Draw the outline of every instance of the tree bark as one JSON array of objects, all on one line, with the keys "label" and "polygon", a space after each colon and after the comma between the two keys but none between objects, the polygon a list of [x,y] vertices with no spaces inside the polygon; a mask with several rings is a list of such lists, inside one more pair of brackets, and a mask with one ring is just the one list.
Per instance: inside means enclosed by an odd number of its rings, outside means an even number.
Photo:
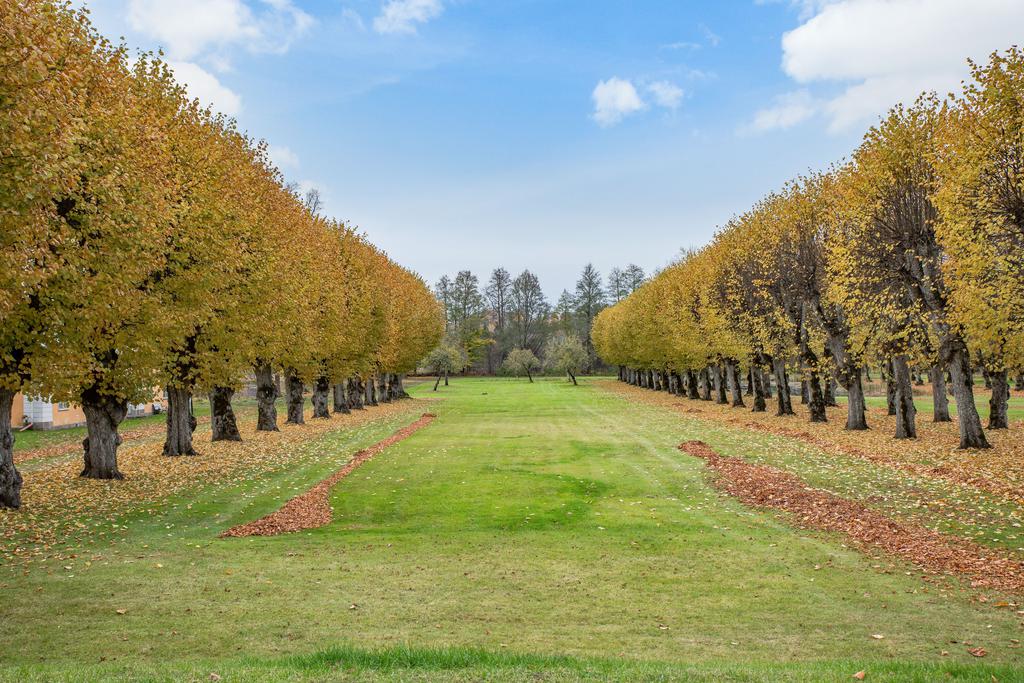
[{"label": "tree bark", "polygon": [[808,404],[810,416],[810,422],[814,423],[827,422],[826,401],[820,374],[814,366],[810,366],[807,375],[808,379],[806,380],[808,395]]},{"label": "tree bark", "polygon": [[529,368],[526,368],[527,375],[528,377],[529,383],[533,383],[532,374]]},{"label": "tree bark", "polygon": [[717,364],[713,366],[714,368],[714,379],[716,395],[716,403],[723,405],[728,403],[725,374],[720,365]]},{"label": "tree bark", "polygon": [[211,421],[212,441],[242,441],[238,428],[236,419],[231,403],[235,390],[229,387],[214,387],[209,394],[211,410]]},{"label": "tree bark", "polygon": [[[367,406],[377,406],[378,404],[376,393],[376,389],[375,376],[370,375],[364,385],[365,393],[365,401]],[[446,387],[447,385],[447,372],[446,374]]]},{"label": "tree bark", "polygon": [[444,382],[446,387],[450,386],[449,385],[449,371],[445,369],[444,378]]},{"label": "tree bark", "polygon": [[988,429],[1008,429],[1008,402],[1010,389],[1008,373],[1006,369],[990,372],[992,388],[989,404],[990,410]]},{"label": "tree bark", "polygon": [[776,416],[794,415],[788,377],[786,370],[785,362],[780,359],[773,359],[772,363],[777,387],[776,395],[777,401],[777,407]]},{"label": "tree bark", "polygon": [[0,508],[18,509],[21,504],[20,492],[23,481],[22,477],[14,465],[13,455],[14,435],[12,430],[11,419],[15,391],[8,389],[0,388]]},{"label": "tree bark", "polygon": [[803,405],[807,405],[809,402],[809,391],[808,382],[806,378],[805,372],[801,374],[805,375],[801,380],[800,403]]},{"label": "tree bark", "polygon": [[836,379],[829,377],[824,384],[824,399],[826,407],[836,407],[839,405],[836,398]]},{"label": "tree bark", "polygon": [[945,379],[945,370],[940,366],[936,366],[929,369],[928,373],[932,387],[933,403],[933,422],[952,422],[949,410],[948,394]]},{"label": "tree bark", "polygon": [[101,395],[95,387],[91,387],[82,393],[81,400],[82,409],[86,416],[87,436],[82,442],[84,451],[84,468],[80,476],[93,479],[120,480],[124,478],[117,467],[117,451],[122,441],[117,428],[127,414],[127,401]]},{"label": "tree bark", "polygon": [[1016,374],[1016,376],[1014,389],[1017,391],[1024,391],[1024,372]]},{"label": "tree bark", "polygon": [[304,424],[304,382],[292,371],[287,369],[285,378],[287,401],[287,415],[286,424]]},{"label": "tree bark", "polygon": [[896,426],[895,439],[911,439],[916,438],[916,408],[913,401],[912,386],[912,381],[907,358],[904,354],[892,358],[892,381],[895,386],[896,394],[895,402],[896,412]]},{"label": "tree bark", "polygon": [[750,375],[753,392],[753,407],[752,412],[766,412],[766,403],[763,382],[764,375],[762,373],[760,368],[752,365]]},{"label": "tree bark", "polygon": [[[437,391],[441,380],[442,378],[440,373],[439,373],[436,378],[435,384],[433,388],[433,391]],[[532,379],[531,377],[531,381],[532,383]]]},{"label": "tree bark", "polygon": [[388,391],[387,374],[382,372],[377,374],[377,395],[378,401],[386,403],[391,401],[391,397]]},{"label": "tree bark", "polygon": [[752,396],[754,395],[754,380],[753,375],[754,369],[752,365],[748,370],[746,377],[746,384],[745,395]]},{"label": "tree bark", "polygon": [[396,394],[396,397],[402,399],[411,398],[410,396],[404,387],[404,375],[400,373],[396,373],[394,376],[394,382]]},{"label": "tree bark", "polygon": [[192,435],[196,427],[196,420],[192,411],[192,395],[189,389],[171,386],[166,388],[168,399],[166,415],[166,436],[162,455],[169,456],[196,455],[192,441]]},{"label": "tree bark", "polygon": [[348,414],[351,412],[345,390],[345,381],[343,380],[333,385],[333,411],[336,413]]},{"label": "tree bark", "polygon": [[330,417],[329,403],[330,383],[326,376],[322,375],[317,377],[314,383],[311,398],[313,409],[313,413],[312,417],[321,419]]},{"label": "tree bark", "polygon": [[701,387],[701,400],[708,401],[712,401],[712,385],[710,373],[710,367],[705,367],[700,371]]},{"label": "tree bark", "polygon": [[567,371],[568,376],[569,378],[572,382],[574,386],[578,386],[578,384],[575,376],[571,371]]},{"label": "tree bark", "polygon": [[360,377],[353,377],[348,380],[348,385],[346,393],[349,399],[349,405],[352,410],[361,410],[365,408],[363,403],[364,399],[364,388]]},{"label": "tree bark", "polygon": [[957,409],[960,435],[960,448],[989,448],[990,446],[985,436],[974,400],[973,391],[973,378],[971,372],[969,353],[961,340],[951,343],[946,355],[951,381],[951,385]]},{"label": "tree bark", "polygon": [[732,395],[732,407],[745,407],[743,399],[743,389],[739,369],[738,362],[730,359],[726,363],[726,372]]},{"label": "tree bark", "polygon": [[686,370],[687,382],[687,398],[694,400],[698,400],[700,397],[698,388],[697,373],[690,369]]},{"label": "tree bark", "polygon": [[773,392],[771,382],[772,372],[768,369],[764,369],[762,372],[762,386],[766,400],[773,398]]},{"label": "tree bark", "polygon": [[855,368],[849,373],[848,384],[844,387],[847,391],[847,404],[848,408],[845,429],[853,431],[868,430],[868,425],[866,419],[866,404],[862,382],[860,368]]},{"label": "tree bark", "polygon": [[893,363],[892,358],[882,363],[881,375],[886,387],[887,413],[891,416],[896,416],[897,390],[894,375]]},{"label": "tree bark", "polygon": [[273,371],[270,365],[262,364],[255,367],[255,376],[257,388],[257,400],[258,412],[257,431],[279,431],[276,421],[277,417],[275,402],[279,395],[278,387],[275,381]]}]

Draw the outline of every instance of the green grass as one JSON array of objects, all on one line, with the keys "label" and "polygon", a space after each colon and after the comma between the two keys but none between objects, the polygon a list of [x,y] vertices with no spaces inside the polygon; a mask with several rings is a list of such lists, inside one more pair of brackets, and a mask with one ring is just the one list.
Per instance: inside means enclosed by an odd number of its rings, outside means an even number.
[{"label": "green grass", "polygon": [[[578,389],[559,380],[537,381],[457,379],[436,394],[421,384],[412,393],[446,398],[430,407],[440,418],[362,467],[334,490],[335,523],[322,529],[274,538],[219,540],[219,531],[269,511],[338,467],[356,449],[379,440],[409,418],[328,435],[313,444],[297,465],[253,484],[214,487],[170,501],[161,515],[129,518],[124,539],[83,549],[78,559],[22,573],[18,566],[0,572],[0,679],[76,680],[118,677],[205,681],[212,671],[229,680],[535,680],[539,672],[545,680],[845,680],[862,668],[875,680],[1012,680],[1024,675],[1014,640],[1022,637],[1019,615],[970,600],[971,593],[928,584],[903,565],[872,559],[844,546],[839,538],[795,530],[775,515],[752,511],[712,489],[703,462],[676,451],[679,441],[700,437],[722,452],[762,449],[766,435],[711,427],[668,410],[630,404],[585,382]],[[799,455],[801,446],[779,438],[772,447]],[[984,661],[967,655],[967,643],[989,650]]]}]

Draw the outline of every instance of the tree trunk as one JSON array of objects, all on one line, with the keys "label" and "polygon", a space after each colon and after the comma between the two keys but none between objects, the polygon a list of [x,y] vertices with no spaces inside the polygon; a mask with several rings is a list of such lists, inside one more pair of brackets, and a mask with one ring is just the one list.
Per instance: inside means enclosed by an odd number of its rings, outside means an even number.
[{"label": "tree trunk", "polygon": [[1024,372],[1016,374],[1016,376],[1014,389],[1017,391],[1024,391]]},{"label": "tree trunk", "polygon": [[743,391],[738,363],[736,360],[728,360],[726,366],[727,376],[732,395],[732,407],[745,407],[743,399]]},{"label": "tree trunk", "polygon": [[766,400],[773,398],[773,392],[771,384],[771,380],[772,374],[770,369],[762,369],[762,386]]},{"label": "tree trunk", "polygon": [[293,371],[287,370],[285,379],[287,398],[287,424],[304,424],[304,383]]},{"label": "tree trunk", "polygon": [[574,386],[578,386],[578,384],[576,378],[572,372],[571,371],[567,371],[567,373]]},{"label": "tree trunk", "polygon": [[196,420],[192,411],[192,395],[189,389],[171,386],[166,388],[168,399],[166,415],[166,437],[163,449],[163,455],[169,456],[196,455],[191,438],[196,426]]},{"label": "tree trunk", "polygon": [[21,504],[20,492],[23,481],[14,464],[13,455],[14,436],[11,423],[12,410],[15,392],[9,389],[0,388],[0,509],[5,508],[18,509]]},{"label": "tree trunk", "polygon": [[1010,391],[1008,373],[1006,369],[990,372],[992,388],[989,404],[990,410],[988,429],[1008,429],[1008,400]]},{"label": "tree trunk", "polygon": [[896,427],[895,438],[900,439],[911,439],[916,438],[916,408],[913,402],[912,381],[907,358],[904,354],[892,358],[892,382],[895,386]]},{"label": "tree trunk", "polygon": [[127,414],[127,401],[101,395],[94,387],[82,392],[81,405],[86,417],[87,437],[82,441],[84,452],[84,468],[80,476],[95,479],[124,479],[117,467],[117,450],[122,442],[117,430],[119,425]]},{"label": "tree trunk", "polygon": [[887,414],[891,416],[896,416],[897,392],[892,359],[883,362],[881,372],[882,378],[886,386]]},{"label": "tree trunk", "polygon": [[716,396],[716,403],[723,405],[727,404],[728,402],[725,374],[721,366],[716,364],[714,367],[714,377]]},{"label": "tree trunk", "polygon": [[404,387],[404,375],[397,372],[394,376],[394,384],[396,393],[396,397],[402,399],[411,398],[410,396]]},{"label": "tree trunk", "polygon": [[343,380],[333,385],[333,411],[336,413],[349,414],[351,411],[349,407],[348,400],[345,389],[345,381]]},{"label": "tree trunk", "polygon": [[829,377],[824,385],[824,395],[825,405],[828,407],[836,407],[839,405],[836,398],[836,379]]},{"label": "tree trunk", "polygon": [[329,404],[330,382],[326,376],[320,375],[314,382],[311,398],[313,409],[313,418],[330,418]]},{"label": "tree trunk", "polygon": [[752,365],[750,375],[753,392],[753,407],[752,412],[766,412],[766,403],[763,382],[763,375],[760,368]]},{"label": "tree trunk", "polygon": [[754,396],[754,379],[753,377],[754,369],[752,365],[748,370],[746,377],[746,387],[745,394],[749,396]]},{"label": "tree trunk", "polygon": [[861,376],[861,371],[859,367],[851,370],[847,379],[848,385],[843,387],[847,390],[847,404],[848,408],[845,429],[853,431],[868,430],[868,425],[866,419],[866,405]]},{"label": "tree trunk", "polygon": [[952,422],[949,410],[948,394],[945,379],[945,370],[940,366],[936,366],[929,369],[929,378],[932,386],[933,406],[933,422]]},{"label": "tree trunk", "polygon": [[445,369],[444,378],[445,386],[448,387],[449,385],[449,371]]},{"label": "tree trunk", "polygon": [[800,403],[803,405],[807,405],[809,402],[809,391],[808,382],[805,376],[806,371],[802,372],[804,376],[801,380]]},{"label": "tree trunk", "polygon": [[698,384],[697,375],[698,374],[691,369],[686,370],[687,376],[687,397],[693,400],[697,400],[700,398]]},{"label": "tree trunk", "polygon": [[271,366],[264,364],[255,366],[255,376],[257,388],[258,417],[257,426],[257,431],[279,431],[276,423],[277,417],[275,402],[279,395],[278,386],[274,379],[274,374]]},{"label": "tree trunk", "polygon": [[529,368],[526,368],[527,375],[528,377],[529,383],[533,383],[532,374]]},{"label": "tree trunk", "polygon": [[814,366],[810,366],[808,370],[808,378],[806,382],[808,394],[808,402],[810,417],[810,422],[815,423],[827,422],[826,401],[820,375],[818,371]]},{"label": "tree trunk", "polygon": [[[437,391],[441,380],[442,378],[440,373],[439,373],[436,378],[435,384],[433,388],[433,391]],[[531,381],[532,383],[532,378]]]},{"label": "tree trunk", "polygon": [[789,385],[788,375],[786,371],[785,362],[779,359],[773,359],[772,363],[777,387],[776,398],[777,396],[777,407],[776,416],[794,415]]},{"label": "tree trunk", "polygon": [[238,428],[236,419],[231,403],[235,390],[229,387],[214,387],[209,394],[211,410],[211,421],[212,441],[242,441]]},{"label": "tree trunk", "polygon": [[947,363],[951,379],[951,385],[957,409],[960,435],[960,448],[989,448],[990,446],[984,434],[973,396],[973,378],[971,372],[969,353],[961,341],[955,341],[951,346]]},{"label": "tree trunk", "polygon": [[377,376],[377,395],[378,401],[386,403],[391,401],[391,397],[388,391],[387,373],[380,372]]},{"label": "tree trunk", "polygon": [[[371,406],[377,406],[378,402],[376,394],[376,388],[375,375],[370,375],[365,383],[365,391],[366,405]],[[447,372],[446,374],[446,387],[447,385]]]},{"label": "tree trunk", "polygon": [[354,410],[360,410],[364,409],[363,398],[364,400],[364,389],[360,377],[353,377],[348,379],[348,386],[346,392],[349,402],[350,408]]}]

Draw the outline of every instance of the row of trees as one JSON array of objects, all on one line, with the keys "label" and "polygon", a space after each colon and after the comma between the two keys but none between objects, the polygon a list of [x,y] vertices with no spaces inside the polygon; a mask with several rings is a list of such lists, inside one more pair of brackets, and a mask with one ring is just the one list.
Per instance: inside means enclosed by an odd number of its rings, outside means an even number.
[{"label": "row of trees", "polygon": [[335,386],[335,411],[403,394],[399,378],[442,337],[441,309],[420,277],[400,267],[347,225],[318,216],[287,186],[267,156],[266,146],[238,131],[235,123],[189,99],[164,62],[152,54],[129,55],[125,46],[108,43],[90,25],[86,13],[46,0],[24,0],[0,5],[0,419],[0,507],[19,507],[21,480],[13,464],[12,401],[18,391],[82,405],[87,421],[82,477],[117,479],[118,428],[131,402],[149,400],[158,385],[168,392],[166,455],[193,454],[191,396],[198,392],[210,392],[214,440],[240,439],[231,405],[233,392],[247,376],[256,375],[259,404],[258,430],[277,430],[275,371],[286,376],[289,422],[303,421],[303,386],[311,383],[315,417],[329,417],[329,392]]},{"label": "row of trees", "polygon": [[620,365],[622,379],[724,403],[730,388],[734,405],[744,405],[739,382],[745,373],[751,378],[755,410],[764,410],[769,371],[777,382],[777,414],[792,414],[788,373],[798,371],[806,383],[811,421],[824,421],[833,379],[848,392],[847,429],[867,429],[862,380],[866,366],[881,367],[890,389],[898,439],[916,436],[911,368],[927,368],[933,385],[935,421],[950,421],[947,390],[955,397],[961,449],[989,447],[973,397],[973,370],[983,368],[992,386],[990,429],[1006,428],[1010,374],[1024,367],[1024,53],[1016,47],[983,65],[971,64],[973,78],[961,95],[943,102],[927,94],[908,107],[898,106],[868,132],[848,163],[795,179],[728,223],[706,247],[686,255],[629,297],[599,315],[592,334],[598,351],[607,362]]},{"label": "row of trees", "polygon": [[[548,302],[537,276],[527,269],[514,278],[505,268],[495,269],[482,287],[479,278],[469,270],[460,271],[454,277],[442,276],[433,289],[445,312],[446,342],[460,358],[452,372],[469,368],[476,372],[491,374],[503,367],[504,360],[513,349],[529,350],[537,357],[551,338],[581,338],[587,356],[581,370],[592,371],[597,360],[590,338],[590,330],[597,315],[608,303],[623,299],[641,285],[645,278],[643,270],[637,265],[612,269],[606,287],[601,275],[592,264],[587,264],[580,275],[573,292],[563,291],[554,307]],[[452,352],[440,350],[433,360],[453,359]],[[434,362],[427,362],[430,367],[440,367]]]}]

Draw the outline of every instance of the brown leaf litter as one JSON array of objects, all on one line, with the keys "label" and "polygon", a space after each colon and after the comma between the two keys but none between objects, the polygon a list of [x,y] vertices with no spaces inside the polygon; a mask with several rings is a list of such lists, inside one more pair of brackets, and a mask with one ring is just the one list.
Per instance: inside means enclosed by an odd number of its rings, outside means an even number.
[{"label": "brown leaf litter", "polygon": [[749,463],[739,458],[721,456],[704,442],[698,440],[680,443],[679,450],[703,460],[720,475],[718,486],[747,505],[780,510],[790,513],[801,527],[841,533],[863,548],[876,548],[909,561],[926,572],[968,578],[972,587],[983,587],[1019,594],[1024,593],[1024,562],[1003,557],[994,551],[967,540],[944,535],[919,525],[896,521],[860,503],[809,487],[799,478],[776,468]]},{"label": "brown leaf litter", "polygon": [[392,445],[407,438],[420,429],[430,424],[437,416],[431,413],[424,413],[420,418],[369,448],[357,452],[348,463],[308,491],[288,501],[278,510],[252,522],[236,526],[222,533],[221,537],[271,536],[321,527],[330,523],[334,515],[330,503],[330,491],[340,481],[361,465]]}]

